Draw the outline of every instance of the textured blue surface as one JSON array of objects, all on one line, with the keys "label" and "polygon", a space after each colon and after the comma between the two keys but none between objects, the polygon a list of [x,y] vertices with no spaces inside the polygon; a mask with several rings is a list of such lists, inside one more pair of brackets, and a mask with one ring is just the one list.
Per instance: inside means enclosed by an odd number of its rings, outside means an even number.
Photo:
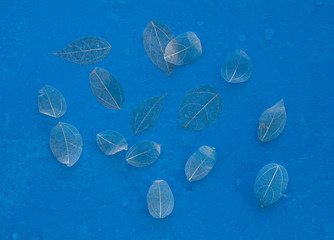
[{"label": "textured blue surface", "polygon": [[[0,239],[8,240],[121,239],[334,239],[334,166],[333,162],[334,72],[334,0],[302,0],[270,1],[261,0],[147,1],[91,1],[1,0],[0,9],[0,109]],[[170,26],[175,35],[193,30],[202,41],[203,56],[191,65],[177,68],[170,78],[151,63],[143,48],[142,31],[152,18]],[[57,121],[38,112],[37,102],[38,90],[46,84],[56,87],[64,94],[68,105],[67,113],[60,119],[77,127],[83,137],[84,145],[82,157],[73,167],[67,168],[54,158],[49,147],[49,132]],[[224,102],[222,115],[214,126],[199,132],[187,132],[180,127],[177,118],[178,107],[184,92],[199,84],[212,84],[220,91]],[[143,139],[149,139],[162,144],[162,155],[155,164],[138,170],[125,162],[125,151],[112,157],[105,156],[98,148],[95,139],[96,133],[109,129],[121,132],[128,140],[130,146]],[[258,171],[271,161],[283,165],[289,173],[288,197],[265,209],[260,209],[253,192],[253,184]],[[51,55],[74,40],[85,36],[97,36],[107,39],[113,48],[105,61],[92,66],[78,66]],[[122,111],[107,110],[97,101],[91,91],[88,76],[95,66],[104,67],[121,82],[127,97]],[[160,118],[152,131],[139,137],[133,135],[129,122],[132,111],[143,99],[168,92]],[[243,48],[253,60],[253,75],[246,84],[230,85],[220,77],[220,67],[227,53],[236,48]],[[262,112],[284,97],[288,118],[285,130],[274,142],[262,143],[257,138],[258,119]],[[146,193],[155,179],[167,180],[175,196],[175,210],[168,218],[161,220],[154,219],[149,215],[146,204]],[[213,171],[203,181],[188,183],[183,169],[188,158],[199,146],[203,144],[216,147],[218,159]]]}]

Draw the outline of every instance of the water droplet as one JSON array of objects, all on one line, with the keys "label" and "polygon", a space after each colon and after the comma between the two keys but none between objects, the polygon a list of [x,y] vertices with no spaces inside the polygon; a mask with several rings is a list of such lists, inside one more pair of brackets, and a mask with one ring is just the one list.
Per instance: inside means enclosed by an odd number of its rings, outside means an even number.
[{"label": "water droplet", "polygon": [[241,185],[242,181],[240,178],[237,178],[235,181],[235,185],[238,187]]},{"label": "water droplet", "polygon": [[298,194],[298,199],[302,200],[305,199],[309,198],[309,194],[307,193],[300,193],[302,194]]},{"label": "water droplet", "polygon": [[19,234],[18,233],[14,233],[13,235],[12,233],[12,239],[14,240],[18,240],[19,238]]},{"label": "water droplet", "polygon": [[128,204],[127,200],[123,198],[121,204],[123,208],[126,208]]},{"label": "water droplet", "polygon": [[327,174],[325,180],[325,184],[330,184],[331,182],[331,175],[329,174]]},{"label": "water droplet", "polygon": [[5,119],[4,126],[7,127],[9,123],[10,119],[10,113],[5,113]]},{"label": "water droplet", "polygon": [[201,27],[204,23],[203,21],[198,21],[197,24],[197,26]]},{"label": "water droplet", "polygon": [[326,178],[329,182],[331,179],[331,174],[328,173],[326,177]]},{"label": "water droplet", "polygon": [[272,40],[274,34],[274,30],[270,27],[271,28],[267,28],[265,31],[265,36],[266,40],[270,41],[271,40]]},{"label": "water droplet", "polygon": [[244,34],[240,34],[242,35],[239,35],[239,38],[240,42],[244,42],[246,40],[246,36]]},{"label": "water droplet", "polygon": [[288,42],[286,43],[287,47],[291,48],[294,47],[295,44],[292,42]]},{"label": "water droplet", "polygon": [[123,51],[126,56],[130,56],[131,54],[131,53],[130,49],[126,48],[127,49],[123,49],[125,50]]}]

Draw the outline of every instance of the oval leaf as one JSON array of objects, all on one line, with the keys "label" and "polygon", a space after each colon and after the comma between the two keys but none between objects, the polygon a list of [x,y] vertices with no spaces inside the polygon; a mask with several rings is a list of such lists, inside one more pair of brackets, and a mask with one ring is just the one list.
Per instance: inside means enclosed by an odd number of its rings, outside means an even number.
[{"label": "oval leaf", "polygon": [[145,167],[152,164],[153,163],[158,159],[160,155],[161,147],[160,145],[152,141],[141,141],[130,148],[126,155],[126,161],[131,165],[135,167]]},{"label": "oval leaf", "polygon": [[96,139],[97,143],[99,147],[103,153],[109,156],[114,154],[123,150],[127,150],[128,146],[126,139],[119,133],[114,131],[108,130],[97,134]]},{"label": "oval leaf", "polygon": [[186,163],[185,172],[187,179],[191,182],[200,180],[207,176],[210,172],[215,164],[216,160],[216,152],[215,148],[206,146],[202,146],[194,153],[193,153]]},{"label": "oval leaf", "polygon": [[169,76],[171,75],[173,71],[175,66],[172,64],[167,62],[164,58],[164,52],[167,45],[170,40],[174,38],[172,31],[165,24],[155,21],[151,21],[146,27],[143,34],[143,42],[145,50],[148,56],[152,62]]},{"label": "oval leaf", "polygon": [[112,76],[107,70],[100,68],[96,67],[90,74],[89,79],[90,77],[90,83],[93,93],[99,102],[104,106],[110,109],[120,110],[124,103],[125,95],[122,87],[117,79]]},{"label": "oval leaf", "polygon": [[60,122],[52,128],[50,135],[50,145],[52,152],[59,162],[65,164],[69,167],[74,165],[80,157],[82,150],[83,143],[82,138],[78,130],[73,126],[69,124]]},{"label": "oval leaf", "polygon": [[107,41],[103,39],[96,37],[87,37],[76,40],[68,45],[60,51],[53,54],[70,62],[83,65],[87,65],[96,63],[102,61],[109,53],[111,47]]},{"label": "oval leaf", "polygon": [[152,217],[157,218],[164,218],[171,214],[173,210],[174,206],[174,199],[173,194],[167,182],[163,180],[157,180],[155,181],[154,181],[149,190],[147,196],[147,201],[149,213],[150,213]]},{"label": "oval leaf", "polygon": [[283,194],[286,190],[288,182],[288,174],[286,170],[283,166],[273,163],[272,163],[263,167],[259,172],[255,181],[254,190],[255,195],[259,203],[262,208],[266,207],[276,202]]},{"label": "oval leaf", "polygon": [[195,87],[188,91],[187,91],[182,100],[179,109],[179,121],[182,127],[187,130],[201,130],[210,126],[214,124],[217,120],[220,114],[222,107],[222,101],[219,95],[217,90],[213,87],[208,85],[201,85]]},{"label": "oval leaf", "polygon": [[156,96],[146,100],[143,102],[138,106],[137,107],[132,114],[130,123],[134,132],[134,134],[142,134],[147,132],[153,128],[160,114],[164,100],[167,94],[163,94],[163,95]]},{"label": "oval leaf", "polygon": [[183,65],[191,63],[202,55],[202,49],[200,40],[198,38],[195,33],[191,32],[186,32],[182,34],[171,40],[166,47],[164,55],[164,58],[166,61],[175,65]]},{"label": "oval leaf", "polygon": [[280,100],[280,101],[270,108],[263,112],[259,120],[258,136],[261,141],[263,142],[267,142],[272,140],[278,137],[282,132],[285,126],[287,118],[286,112],[283,99]]},{"label": "oval leaf", "polygon": [[38,97],[38,102],[39,112],[52,117],[57,118],[61,117],[62,116],[66,113],[67,107],[65,99],[61,92],[57,90],[57,89],[47,85],[40,89],[39,91],[40,95]]},{"label": "oval leaf", "polygon": [[243,51],[239,49],[238,49],[228,55],[225,60],[221,68],[221,75],[223,79],[230,83],[238,83],[247,81],[250,77],[252,72],[252,63],[248,55]]}]

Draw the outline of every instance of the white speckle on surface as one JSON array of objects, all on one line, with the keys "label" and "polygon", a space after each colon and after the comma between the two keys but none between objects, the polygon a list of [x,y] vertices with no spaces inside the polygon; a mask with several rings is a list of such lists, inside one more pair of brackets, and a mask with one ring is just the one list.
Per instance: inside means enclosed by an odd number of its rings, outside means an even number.
[{"label": "white speckle on surface", "polygon": [[274,34],[274,30],[270,27],[266,29],[265,32],[265,36],[266,40],[270,41],[271,40],[272,40]]}]

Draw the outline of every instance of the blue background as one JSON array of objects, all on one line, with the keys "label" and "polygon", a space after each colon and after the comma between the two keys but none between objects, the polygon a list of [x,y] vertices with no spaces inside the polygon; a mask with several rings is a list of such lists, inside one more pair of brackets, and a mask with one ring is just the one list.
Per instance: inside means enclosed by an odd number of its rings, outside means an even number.
[{"label": "blue background", "polygon": [[[109,239],[334,239],[334,166],[333,162],[334,132],[333,124],[334,84],[334,0],[293,0],[269,1],[263,0],[143,1],[109,0],[93,1],[1,0],[0,9],[0,109],[0,239],[20,240]],[[142,32],[151,19],[167,24],[176,36],[188,30],[195,32],[202,42],[203,56],[190,65],[176,68],[170,78],[151,63],[144,50],[142,42]],[[81,159],[70,169],[59,163],[49,149],[49,132],[58,121],[39,113],[37,103],[38,90],[47,84],[57,87],[67,99],[68,111],[60,120],[75,125],[82,135],[84,143]],[[211,84],[219,90],[224,103],[223,112],[216,124],[200,132],[185,131],[179,124],[177,117],[179,103],[187,90],[199,84]],[[128,165],[124,159],[125,151],[107,158],[98,148],[95,139],[97,133],[108,129],[118,131],[126,137],[130,146],[143,139],[154,140],[162,145],[162,153],[158,161],[149,167],[139,169]],[[288,197],[265,209],[260,208],[254,196],[253,186],[256,175],[263,166],[272,162],[282,164],[289,173]],[[112,47],[109,56],[100,63],[90,66],[82,66],[67,62],[51,54],[74,40],[86,36],[97,36],[107,39]],[[126,102],[121,111],[113,111],[103,107],[91,92],[88,75],[96,66],[105,68],[121,82],[126,95]],[[159,120],[153,130],[142,136],[134,136],[129,123],[132,111],[144,99],[168,92]],[[282,98],[285,102],[288,119],[285,129],[278,139],[268,143],[261,143],[257,137],[258,119],[262,112]],[[166,179],[174,193],[175,205],[173,213],[165,219],[159,220],[152,218],[147,211],[146,196],[149,187],[155,179]],[[243,48],[253,61],[253,73],[250,80],[243,84],[229,84],[220,77],[220,68],[225,56],[236,48]],[[218,159],[213,171],[203,181],[188,183],[184,173],[184,166],[189,156],[200,146],[205,144],[217,148]],[[271,40],[266,39],[265,32],[274,32]]]}]

